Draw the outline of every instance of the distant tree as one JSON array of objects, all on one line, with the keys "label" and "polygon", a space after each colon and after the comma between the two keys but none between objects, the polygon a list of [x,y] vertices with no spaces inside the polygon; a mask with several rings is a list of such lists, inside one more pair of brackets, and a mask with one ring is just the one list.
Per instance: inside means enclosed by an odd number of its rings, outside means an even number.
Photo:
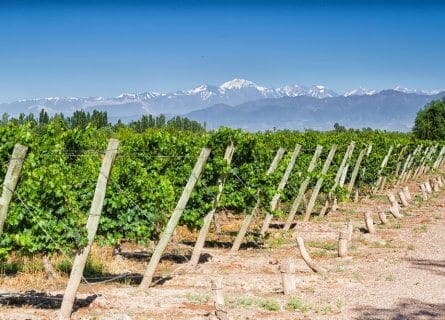
[{"label": "distant tree", "polygon": [[42,108],[39,115],[39,119],[38,121],[39,125],[45,125],[49,123],[50,119],[47,112],[43,109]]},{"label": "distant tree", "polygon": [[334,130],[338,132],[342,132],[346,131],[346,128],[338,123],[335,123],[334,126]]},{"label": "distant tree", "polygon": [[418,112],[415,121],[413,132],[416,137],[421,139],[440,140],[445,140],[445,97],[441,100],[436,100],[431,102]]}]

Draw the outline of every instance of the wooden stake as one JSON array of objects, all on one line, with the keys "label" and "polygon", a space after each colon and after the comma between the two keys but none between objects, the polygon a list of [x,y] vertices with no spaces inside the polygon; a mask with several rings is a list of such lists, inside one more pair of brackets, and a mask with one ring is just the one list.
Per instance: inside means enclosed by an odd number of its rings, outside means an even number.
[{"label": "wooden stake", "polygon": [[399,194],[399,197],[403,206],[406,207],[410,206],[409,205],[409,204],[405,196],[405,193],[402,191],[401,191],[397,194]]},{"label": "wooden stake", "polygon": [[305,247],[303,238],[297,235],[296,239],[300,253],[303,259],[307,265],[310,269],[317,273],[326,273],[326,270],[313,261],[307,251]]},{"label": "wooden stake", "polygon": [[412,199],[408,186],[404,186],[406,187],[402,187],[404,188],[402,189],[404,193],[407,200],[409,201],[413,200]]},{"label": "wooden stake", "polygon": [[440,191],[439,186],[437,179],[433,179],[432,181],[433,189],[434,192],[438,192]]},{"label": "wooden stake", "polygon": [[325,162],[321,172],[321,176],[319,177],[311,195],[305,214],[303,218],[303,221],[308,221],[312,212],[314,206],[323,182],[324,181],[324,177],[327,173],[334,156],[337,148],[337,145],[333,144],[331,148],[327,158]]},{"label": "wooden stake", "polygon": [[[301,145],[297,144],[295,147],[290,160],[277,189],[277,191],[274,195],[270,203],[271,211],[277,210],[281,194],[285,187],[295,164],[296,160],[301,148]],[[264,236],[268,229],[273,217],[271,213],[267,212],[260,234]]]},{"label": "wooden stake", "polygon": [[296,293],[296,281],[295,277],[296,269],[295,263],[292,261],[286,261],[280,266],[280,270],[282,278],[283,291],[285,295],[291,295]]},{"label": "wooden stake", "polygon": [[387,179],[386,176],[384,176],[381,183],[380,188],[381,193],[384,189],[385,188]]},{"label": "wooden stake", "polygon": [[[250,215],[246,216],[241,227],[233,244],[230,251],[231,253],[238,251],[243,241],[249,227],[255,215],[259,209],[260,199],[258,199],[255,205],[250,214]],[[285,150],[284,148],[279,148],[276,153],[274,158],[269,168],[266,173],[266,176],[268,176],[274,172],[278,166],[279,161],[281,160],[284,154]],[[256,193],[258,194],[260,190]]]},{"label": "wooden stake", "polygon": [[[219,177],[218,182],[218,192],[214,199],[211,210],[208,212],[204,218],[204,222],[202,227],[197,238],[189,264],[193,267],[196,267],[199,261],[200,256],[205,244],[205,240],[209,231],[212,220],[219,205],[221,196],[222,196],[226,175]],[[224,159],[229,166],[231,162],[235,149],[233,142],[232,142],[226,149]]]},{"label": "wooden stake", "polygon": [[376,231],[374,226],[371,212],[367,211],[364,214],[365,226],[369,233],[374,234]]},{"label": "wooden stake", "polygon": [[385,211],[382,210],[378,212],[378,215],[380,220],[382,224],[387,224],[387,219]]},{"label": "wooden stake", "polygon": [[119,141],[115,139],[110,139],[107,148],[100,170],[92,203],[86,226],[87,227],[88,243],[76,256],[73,264],[70,276],[63,298],[60,311],[60,314],[63,319],[69,319],[71,315],[75,298],[83,273],[86,262],[94,240],[99,223],[105,197],[106,189],[112,166],[118,151]]},{"label": "wooden stake", "polygon": [[336,212],[338,209],[338,203],[337,198],[334,198],[332,207],[331,208],[331,212]]},{"label": "wooden stake", "polygon": [[353,231],[354,225],[353,227],[353,222],[351,220],[348,222],[347,229],[347,241],[350,242],[352,241]]},{"label": "wooden stake", "polygon": [[329,201],[326,201],[323,207],[321,208],[319,216],[322,217],[325,215],[329,206]]},{"label": "wooden stake", "polygon": [[187,183],[175,208],[173,213],[170,218],[164,231],[161,236],[159,241],[151,257],[140,286],[141,289],[147,289],[151,284],[155,271],[160,260],[180,219],[195,185],[199,179],[209,156],[211,150],[207,148],[203,148],[194,167]]},{"label": "wooden stake", "polygon": [[356,203],[358,203],[359,199],[359,193],[357,188],[354,193],[354,198],[353,202]]},{"label": "wooden stake", "polygon": [[348,254],[348,233],[343,231],[339,233],[338,252],[338,256],[341,257],[346,257]]},{"label": "wooden stake", "polygon": [[347,174],[349,167],[349,163],[347,163],[343,170],[340,180],[339,185],[341,187],[343,187],[346,179]]},{"label": "wooden stake", "polygon": [[14,147],[7,171],[4,179],[2,195],[0,199],[0,236],[2,235],[5,221],[7,217],[9,206],[16,188],[20,175],[24,160],[26,156],[28,148],[20,144],[16,144]]},{"label": "wooden stake", "polygon": [[426,189],[426,187],[424,183],[422,183],[421,185],[420,183],[420,188],[422,193],[422,197],[423,201],[427,201],[428,199],[428,193]]},{"label": "wooden stake", "polygon": [[286,222],[283,229],[284,231],[288,231],[293,222],[298,209],[305,196],[306,189],[310,181],[310,175],[315,168],[317,163],[317,159],[318,159],[322,151],[323,146],[317,146],[313,156],[307,170],[307,174],[305,179],[300,185],[297,197],[295,198],[293,202]]},{"label": "wooden stake", "polygon": [[341,163],[334,179],[334,184],[331,189],[331,192],[333,192],[339,183],[344,169],[348,161],[352,154],[355,147],[355,143],[353,140],[349,145],[344,155]]},{"label": "wooden stake", "polygon": [[402,218],[402,216],[399,211],[399,207],[397,206],[392,206],[394,205],[390,206],[390,212],[394,217],[398,219]]},{"label": "wooden stake", "polygon": [[222,279],[221,278],[211,279],[211,285],[213,296],[215,310],[215,314],[218,320],[229,320],[228,316],[227,311],[225,308],[225,303],[222,289],[223,289],[222,283]]},{"label": "wooden stake", "polygon": [[426,191],[430,194],[433,192],[431,186],[430,182],[428,181],[424,183],[425,187],[426,187]]},{"label": "wooden stake", "polygon": [[350,183],[349,181],[348,188],[347,188],[349,195],[352,191],[359,171],[359,170],[361,163],[366,153],[367,149],[365,148],[363,149],[362,149],[359,155],[355,164],[354,169],[352,173]]}]

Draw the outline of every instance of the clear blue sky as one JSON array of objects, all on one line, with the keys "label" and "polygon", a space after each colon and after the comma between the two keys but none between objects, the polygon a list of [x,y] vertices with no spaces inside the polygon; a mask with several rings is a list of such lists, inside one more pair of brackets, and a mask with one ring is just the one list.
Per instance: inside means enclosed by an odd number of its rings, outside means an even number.
[{"label": "clear blue sky", "polygon": [[305,85],[324,84],[339,92],[361,86],[379,89],[400,85],[412,88],[436,89],[445,87],[445,1],[254,1],[178,1],[167,4],[138,1],[99,1],[92,5],[90,1],[79,0],[71,3],[50,1],[14,1],[14,5],[0,2],[0,102],[33,97],[60,96],[114,96],[122,92],[159,91],[163,92],[189,88],[202,83],[218,84],[235,77],[243,77],[271,87],[297,83]]}]

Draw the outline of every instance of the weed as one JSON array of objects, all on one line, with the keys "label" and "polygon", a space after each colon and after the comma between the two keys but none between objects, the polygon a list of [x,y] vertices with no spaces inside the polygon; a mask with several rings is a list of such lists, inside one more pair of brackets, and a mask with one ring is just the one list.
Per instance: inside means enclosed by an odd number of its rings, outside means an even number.
[{"label": "weed", "polygon": [[297,297],[290,297],[287,302],[286,307],[287,310],[292,311],[298,311],[304,313],[308,312],[310,310],[310,306],[302,301]]},{"label": "weed", "polygon": [[260,300],[259,305],[262,308],[269,311],[278,311],[280,310],[280,306],[276,300],[272,298],[266,298],[268,299],[264,299]]},{"label": "weed", "polygon": [[426,233],[427,231],[427,226],[425,224],[421,224],[423,225],[417,226],[415,227],[414,230],[415,233]]},{"label": "weed", "polygon": [[202,304],[206,303],[210,301],[210,295],[206,294],[196,294],[190,293],[186,295],[186,299],[190,302],[194,304]]}]

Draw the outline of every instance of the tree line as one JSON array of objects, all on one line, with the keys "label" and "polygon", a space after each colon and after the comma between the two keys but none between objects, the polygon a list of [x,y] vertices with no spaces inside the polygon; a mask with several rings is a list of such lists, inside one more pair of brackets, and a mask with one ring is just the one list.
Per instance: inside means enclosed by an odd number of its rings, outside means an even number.
[{"label": "tree line", "polygon": [[77,110],[70,116],[66,116],[62,113],[57,113],[53,115],[49,115],[46,110],[42,109],[38,115],[21,113],[16,117],[11,117],[8,113],[3,113],[0,123],[5,124],[12,122],[18,124],[29,124],[33,127],[40,127],[48,125],[51,121],[59,121],[64,123],[68,128],[72,129],[77,128],[84,129],[89,126],[100,128],[108,127],[114,130],[127,127],[131,128],[137,132],[143,132],[150,128],[169,128],[179,130],[197,132],[197,133],[206,131],[205,125],[193,120],[183,117],[178,116],[168,119],[162,114],[158,116],[148,115],[143,115],[140,119],[132,121],[127,124],[119,120],[114,124],[110,123],[106,111],[93,110],[91,113],[83,110]]}]

